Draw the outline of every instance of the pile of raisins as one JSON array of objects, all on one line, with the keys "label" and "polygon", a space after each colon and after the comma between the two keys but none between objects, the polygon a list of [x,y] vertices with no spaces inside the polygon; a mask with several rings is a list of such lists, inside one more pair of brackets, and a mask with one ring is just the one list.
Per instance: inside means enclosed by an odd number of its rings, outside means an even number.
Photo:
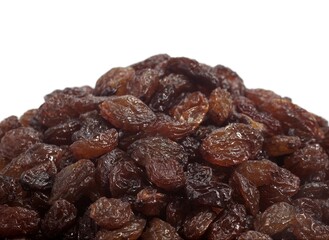
[{"label": "pile of raisins", "polygon": [[280,96],[269,90],[246,88],[238,75],[230,69],[220,65],[212,67],[187,58],[172,58],[165,54],[154,56],[128,67],[113,68],[98,79],[94,88],[87,86],[57,90],[45,96],[45,102],[37,109],[30,109],[19,118],[12,116],[0,121],[0,239],[63,239],[67,240],[156,239],[266,240],[271,239],[304,239],[329,240],[329,129],[328,122],[296,105],[288,98]]}]

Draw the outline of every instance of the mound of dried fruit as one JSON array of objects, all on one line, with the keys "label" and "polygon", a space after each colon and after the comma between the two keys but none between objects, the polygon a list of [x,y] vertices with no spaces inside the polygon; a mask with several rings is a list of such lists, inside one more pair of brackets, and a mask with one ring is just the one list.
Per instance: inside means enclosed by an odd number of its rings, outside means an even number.
[{"label": "mound of dried fruit", "polygon": [[0,238],[104,240],[117,239],[236,239],[240,240],[255,239],[329,239],[329,129],[327,121],[299,107],[288,98],[283,98],[271,91],[259,89],[247,89],[238,75],[229,69],[220,65],[212,67],[187,58],[171,58],[167,55],[157,55],[128,67],[112,69],[99,78],[94,88],[88,87],[66,88],[46,95],[45,101],[39,108],[27,111],[20,119],[12,116],[0,122]]}]

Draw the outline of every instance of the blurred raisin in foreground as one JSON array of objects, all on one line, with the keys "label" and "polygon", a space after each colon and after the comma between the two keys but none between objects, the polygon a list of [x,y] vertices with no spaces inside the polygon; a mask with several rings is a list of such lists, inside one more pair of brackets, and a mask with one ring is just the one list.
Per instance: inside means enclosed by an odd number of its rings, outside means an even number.
[{"label": "blurred raisin in foreground", "polygon": [[97,80],[94,88],[88,86],[67,88],[49,93],[39,108],[27,110],[21,117],[10,116],[0,122],[0,239],[61,239],[70,240],[205,239],[233,240],[308,239],[329,240],[329,128],[326,120],[296,105],[290,99],[265,89],[247,89],[239,75],[221,64],[213,67],[185,57],[173,58],[165,54],[159,54],[127,67],[117,67],[109,70]]}]

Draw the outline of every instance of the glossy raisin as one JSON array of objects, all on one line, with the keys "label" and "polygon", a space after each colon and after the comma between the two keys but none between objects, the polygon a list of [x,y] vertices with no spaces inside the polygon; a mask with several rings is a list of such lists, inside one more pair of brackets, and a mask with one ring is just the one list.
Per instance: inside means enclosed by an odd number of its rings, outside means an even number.
[{"label": "glossy raisin", "polygon": [[103,75],[97,80],[94,92],[95,95],[103,96],[114,95],[122,95],[126,94],[127,90],[127,83],[129,80],[134,78],[135,74],[135,73],[134,69],[130,67],[125,67],[127,68],[114,68],[110,70]]},{"label": "glossy raisin", "polygon": [[55,201],[52,205],[42,221],[41,227],[44,234],[48,236],[53,237],[59,234],[63,231],[68,229],[69,227],[73,225],[77,215],[77,210],[74,205],[67,201],[63,199],[62,199]]},{"label": "glossy raisin", "polygon": [[226,127],[214,131],[205,138],[202,143],[200,152],[201,151],[203,158],[207,161],[216,165],[223,166],[230,166],[238,164],[245,161],[249,159],[255,158],[260,151],[263,143],[263,138],[260,132],[253,128],[245,124],[231,124]]},{"label": "glossy raisin", "polygon": [[15,116],[11,116],[4,119],[0,122],[0,141],[5,134],[7,132],[13,129],[19,128],[21,125],[17,117]]},{"label": "glossy raisin", "polygon": [[259,232],[251,230],[250,230],[248,231],[247,231],[241,234],[237,239],[238,240],[257,240],[255,239],[260,240],[272,240],[272,239],[269,235]]},{"label": "glossy raisin", "polygon": [[133,214],[129,203],[123,201],[119,199],[112,198],[108,199],[109,198],[102,197],[92,204],[90,206],[90,217],[100,226],[109,230],[117,229],[122,227],[132,220]]},{"label": "glossy raisin", "polygon": [[233,109],[233,101],[231,95],[226,91],[220,88],[216,88],[216,89],[212,91],[210,96],[209,97],[209,115],[212,121],[217,125],[221,126],[229,118],[232,113]]},{"label": "glossy raisin", "polygon": [[95,169],[94,165],[91,161],[87,160],[81,160],[77,162],[68,166],[63,169],[56,175],[51,193],[51,197],[49,202],[52,203],[61,198],[67,200],[72,203],[76,201],[88,191],[92,190],[94,183],[94,177]]},{"label": "glossy raisin", "polygon": [[29,210],[25,208],[19,207],[10,207],[6,205],[0,205],[0,237],[20,237],[36,233],[38,231],[38,227],[40,220],[38,213],[32,210]]},{"label": "glossy raisin", "polygon": [[159,240],[180,240],[182,239],[178,234],[174,228],[168,223],[158,218],[153,218],[149,223],[148,227],[147,227],[142,236],[142,239],[146,240],[150,239]]},{"label": "glossy raisin", "polygon": [[145,105],[142,101],[135,97],[130,95],[125,95],[118,97],[112,97],[108,100],[104,102],[100,105],[101,113],[103,117],[116,127],[127,131],[136,132],[146,127],[152,123],[156,120],[156,116],[150,108]]},{"label": "glossy raisin", "polygon": [[45,131],[44,136],[44,140],[46,143],[58,145],[70,145],[72,142],[72,137],[73,133],[79,130],[81,126],[81,122],[75,119],[72,119],[65,122],[49,128]]},{"label": "glossy raisin", "polygon": [[112,230],[113,231],[103,229],[103,230],[98,231],[95,239],[98,240],[117,240],[122,239],[137,240],[141,236],[146,224],[146,220],[141,218],[136,218],[131,221],[120,229]]},{"label": "glossy raisin", "polygon": [[271,157],[276,157],[294,153],[301,145],[300,137],[294,136],[277,135],[267,139],[264,143],[264,148],[267,154]]}]

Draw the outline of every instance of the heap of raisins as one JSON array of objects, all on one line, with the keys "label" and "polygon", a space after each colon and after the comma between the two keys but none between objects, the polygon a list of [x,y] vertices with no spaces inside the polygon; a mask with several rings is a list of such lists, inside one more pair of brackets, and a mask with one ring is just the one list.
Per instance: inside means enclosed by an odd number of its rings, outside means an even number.
[{"label": "heap of raisins", "polygon": [[172,58],[165,54],[154,56],[128,67],[113,68],[98,79],[94,88],[87,86],[57,90],[47,95],[43,104],[37,109],[29,110],[19,118],[12,116],[0,121],[0,239],[63,239],[67,240],[156,239],[266,240],[271,239],[329,239],[329,126],[326,120],[307,111],[293,103],[291,99],[280,96],[269,90],[246,88],[238,75],[230,69],[220,65],[212,67],[187,58]]}]

